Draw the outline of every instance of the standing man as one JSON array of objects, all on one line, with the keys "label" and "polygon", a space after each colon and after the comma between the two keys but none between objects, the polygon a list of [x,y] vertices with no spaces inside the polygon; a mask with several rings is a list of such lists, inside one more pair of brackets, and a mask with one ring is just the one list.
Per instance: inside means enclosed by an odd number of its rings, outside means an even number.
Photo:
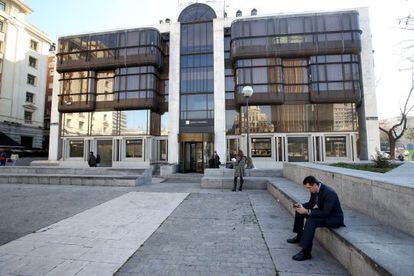
[{"label": "standing man", "polygon": [[[293,256],[293,260],[300,261],[306,260],[312,258],[311,253],[315,231],[319,227],[338,228],[344,226],[344,218],[343,213],[337,194],[333,189],[318,181],[312,176],[307,176],[303,181],[304,186],[311,194],[309,202],[303,204],[297,203],[293,205],[296,211],[293,232],[297,233],[296,237],[287,240],[288,243],[298,243],[303,248],[300,252]],[[304,226],[304,220],[306,217],[306,222]]]},{"label": "standing man", "polygon": [[94,152],[90,152],[89,155],[88,159],[88,163],[89,167],[96,167],[96,158],[93,153]]}]

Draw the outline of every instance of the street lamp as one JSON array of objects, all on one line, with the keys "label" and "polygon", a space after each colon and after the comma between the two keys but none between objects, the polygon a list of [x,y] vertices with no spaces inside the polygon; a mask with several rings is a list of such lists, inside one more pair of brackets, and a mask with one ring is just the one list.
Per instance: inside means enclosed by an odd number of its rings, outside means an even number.
[{"label": "street lamp", "polygon": [[252,164],[250,157],[250,148],[249,143],[250,145],[249,130],[249,122],[248,105],[249,99],[253,94],[253,88],[250,86],[245,86],[244,88],[243,86],[242,93],[243,95],[246,99],[246,112],[247,124],[246,122],[247,130],[247,156],[248,166],[251,166]]}]

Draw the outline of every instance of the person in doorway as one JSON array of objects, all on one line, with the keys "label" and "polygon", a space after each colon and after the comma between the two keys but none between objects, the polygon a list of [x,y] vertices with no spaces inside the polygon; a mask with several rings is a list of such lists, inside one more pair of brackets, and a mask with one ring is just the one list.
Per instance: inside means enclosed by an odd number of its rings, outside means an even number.
[{"label": "person in doorway", "polygon": [[235,192],[237,188],[237,179],[240,178],[240,182],[239,191],[242,191],[242,187],[244,182],[243,176],[244,177],[245,172],[246,158],[243,153],[242,150],[239,150],[236,159],[236,161],[233,167],[234,167],[234,185],[232,191]]},{"label": "person in doorway", "polygon": [[213,159],[213,168],[219,168],[220,164],[221,164],[220,159],[220,158],[217,153],[218,152],[214,151],[212,159]]},{"label": "person in doorway", "polygon": [[5,151],[4,150],[0,150],[0,166],[5,166],[6,164],[7,159],[7,155]]},{"label": "person in doorway", "polygon": [[93,153],[94,152],[90,152],[88,158],[88,163],[89,167],[96,167],[96,158]]},{"label": "person in doorway", "polygon": [[100,167],[101,159],[100,155],[98,154],[97,153],[96,160],[96,167]]},{"label": "person in doorway", "polygon": [[[294,203],[295,213],[295,218],[293,232],[298,234],[294,237],[286,241],[289,243],[298,243],[302,247],[301,251],[292,257],[294,261],[302,261],[313,258],[312,257],[311,253],[315,231],[319,227],[338,228],[344,226],[344,218],[342,209],[337,194],[333,189],[318,181],[312,176],[308,176],[303,180],[303,184],[310,193],[310,200],[306,203],[302,204],[298,203]],[[305,217],[307,222],[304,224]]]},{"label": "person in doorway", "polygon": [[15,166],[18,159],[19,159],[19,155],[17,153],[13,152],[10,157],[10,159],[12,162],[12,164],[10,165]]}]

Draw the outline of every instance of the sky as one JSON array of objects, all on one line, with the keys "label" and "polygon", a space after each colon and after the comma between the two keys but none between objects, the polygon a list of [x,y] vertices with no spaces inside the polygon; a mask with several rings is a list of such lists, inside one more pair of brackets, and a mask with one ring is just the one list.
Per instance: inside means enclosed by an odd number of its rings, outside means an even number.
[{"label": "sky", "polygon": [[[224,4],[229,17],[233,17],[239,8],[245,16],[250,14],[251,9],[256,8],[259,15],[278,13],[333,10],[360,7],[370,7],[370,20],[374,53],[377,105],[379,118],[383,119],[399,115],[400,106],[404,103],[411,86],[411,66],[405,57],[410,54],[414,56],[414,48],[410,53],[407,47],[411,41],[414,46],[414,31],[402,30],[398,24],[398,20],[414,13],[414,0],[291,0],[287,1],[273,0],[226,0]],[[177,10],[178,2],[190,2],[186,0],[80,0],[63,1],[59,0],[25,0],[24,2],[35,11],[28,17],[28,21],[49,35],[55,42],[59,36],[79,33],[92,32],[143,26],[157,24],[160,19],[170,18],[173,22],[177,22]]]}]

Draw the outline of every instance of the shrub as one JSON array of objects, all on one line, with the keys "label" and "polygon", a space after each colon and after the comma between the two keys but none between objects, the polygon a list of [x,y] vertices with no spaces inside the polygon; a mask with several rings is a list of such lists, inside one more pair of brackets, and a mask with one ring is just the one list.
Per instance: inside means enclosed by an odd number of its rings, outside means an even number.
[{"label": "shrub", "polygon": [[389,159],[382,153],[378,150],[376,150],[376,152],[375,156],[373,156],[371,160],[374,162],[376,168],[389,168],[391,165],[391,163]]}]

